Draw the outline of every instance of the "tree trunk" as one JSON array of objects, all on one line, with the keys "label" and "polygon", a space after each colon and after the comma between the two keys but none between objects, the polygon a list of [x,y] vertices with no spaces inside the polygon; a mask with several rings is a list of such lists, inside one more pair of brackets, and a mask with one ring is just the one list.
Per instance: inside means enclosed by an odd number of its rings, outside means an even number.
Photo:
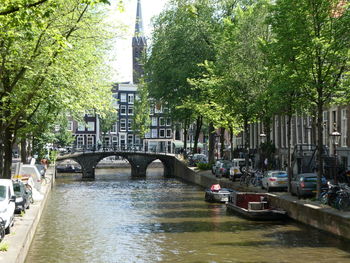
[{"label": "tree trunk", "polygon": [[221,128],[220,129],[220,147],[221,145],[220,150],[220,156],[222,160],[224,156],[224,150],[225,134],[225,128],[223,127]]},{"label": "tree trunk", "polygon": [[232,161],[234,153],[233,140],[233,129],[231,126],[229,130],[230,136],[230,143],[231,147],[230,152],[230,158]]},{"label": "tree trunk", "polygon": [[321,180],[323,176],[323,161],[322,157],[323,151],[323,132],[322,128],[323,124],[323,115],[322,117],[323,111],[323,103],[319,101],[317,107],[318,105],[317,120],[317,135],[318,139],[317,140],[317,162],[318,160],[317,169],[317,199],[320,195],[321,191]]},{"label": "tree trunk", "polygon": [[20,142],[21,148],[20,155],[21,153],[21,162],[25,164],[27,164],[28,160],[27,149],[27,143],[25,138],[22,138]]},{"label": "tree trunk", "polygon": [[215,142],[214,131],[215,131],[213,123],[211,122],[209,125],[209,132],[208,136],[209,140],[209,144],[208,159],[209,163],[214,163],[215,158],[214,157],[214,152]]},{"label": "tree trunk", "polygon": [[187,125],[188,127],[187,121],[185,121],[184,126],[184,154],[186,159],[187,157],[187,141],[188,129]]},{"label": "tree trunk", "polygon": [[12,135],[13,133],[11,129],[9,128],[8,127],[5,131],[4,142],[4,151],[3,178],[10,179],[11,179],[11,175],[12,159],[12,150],[13,140]]},{"label": "tree trunk", "polygon": [[248,170],[249,164],[249,138],[250,140],[249,131],[248,120],[247,117],[244,121],[244,133],[245,139],[244,137],[245,145],[245,153],[246,151],[245,158],[245,165],[247,170]]},{"label": "tree trunk", "polygon": [[4,147],[3,142],[4,138],[3,133],[0,133],[0,137],[1,135],[0,140],[0,177],[3,177],[3,171],[4,157],[3,159],[4,155]]},{"label": "tree trunk", "polygon": [[288,170],[288,190],[290,193],[291,189],[291,182],[293,174],[293,170],[291,164],[292,166],[291,153],[291,125],[292,115],[288,115],[287,128],[287,154],[288,158],[287,162]]},{"label": "tree trunk", "polygon": [[196,121],[196,128],[194,142],[193,153],[198,153],[198,142],[200,134],[202,127],[203,122],[203,118],[202,116],[198,116],[197,120]]}]

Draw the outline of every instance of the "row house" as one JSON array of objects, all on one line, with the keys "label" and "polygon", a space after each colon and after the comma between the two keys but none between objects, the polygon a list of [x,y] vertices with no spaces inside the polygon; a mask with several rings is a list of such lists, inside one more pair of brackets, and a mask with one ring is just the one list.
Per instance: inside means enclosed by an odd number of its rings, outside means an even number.
[{"label": "row house", "polygon": [[[339,159],[344,167],[345,168],[350,169],[350,116],[350,106],[335,106],[328,109],[323,112],[323,144],[331,156],[333,154],[335,149],[331,139],[331,133],[336,130],[340,133],[340,140],[338,145],[336,145],[336,151]],[[293,151],[294,147],[299,144],[316,145],[317,137],[315,122],[310,116],[300,115],[296,115],[292,117],[291,124],[291,146]],[[287,139],[287,117],[283,116],[275,116],[271,124],[269,137],[277,149],[275,157],[279,164],[284,164],[287,160],[287,148],[288,144]],[[257,153],[262,139],[260,135],[267,133],[261,123],[254,123],[250,125],[249,132],[249,151]],[[234,138],[233,145],[236,148],[244,148],[245,135],[242,133]]]}]

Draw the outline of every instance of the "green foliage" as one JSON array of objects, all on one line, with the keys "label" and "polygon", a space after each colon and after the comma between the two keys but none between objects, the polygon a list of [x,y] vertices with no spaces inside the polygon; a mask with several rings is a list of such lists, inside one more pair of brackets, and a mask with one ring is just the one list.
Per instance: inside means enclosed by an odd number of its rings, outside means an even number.
[{"label": "green foliage", "polygon": [[1,252],[5,252],[8,251],[9,247],[8,243],[1,243],[0,246],[0,250]]},{"label": "green foliage", "polygon": [[134,102],[134,117],[133,121],[132,126],[133,131],[138,134],[141,138],[144,138],[146,133],[149,131],[150,123],[151,125],[150,116],[150,101],[151,103],[148,93],[148,85],[150,84],[146,84],[141,78],[141,81],[138,86],[138,92],[139,96]]},{"label": "green foliage", "polygon": [[197,166],[200,170],[211,170],[212,166],[212,164],[208,163],[197,163],[196,167]]}]

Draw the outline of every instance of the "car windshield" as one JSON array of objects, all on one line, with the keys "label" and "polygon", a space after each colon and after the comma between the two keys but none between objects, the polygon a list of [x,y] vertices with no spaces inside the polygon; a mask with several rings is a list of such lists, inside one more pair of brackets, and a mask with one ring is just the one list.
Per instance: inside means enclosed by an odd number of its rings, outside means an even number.
[{"label": "car windshield", "polygon": [[232,167],[233,164],[230,162],[224,162],[223,165],[223,167],[228,168]]},{"label": "car windshield", "polygon": [[0,186],[0,201],[5,200],[6,196],[6,187],[4,186]]},{"label": "car windshield", "polygon": [[272,175],[273,177],[282,178],[288,177],[287,173],[283,172],[274,172],[276,173],[272,173]]}]

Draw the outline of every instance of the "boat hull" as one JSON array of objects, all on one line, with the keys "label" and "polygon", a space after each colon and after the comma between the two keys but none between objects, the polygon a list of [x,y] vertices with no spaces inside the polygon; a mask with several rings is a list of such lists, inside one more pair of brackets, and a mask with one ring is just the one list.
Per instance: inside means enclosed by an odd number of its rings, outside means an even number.
[{"label": "boat hull", "polygon": [[249,219],[254,220],[268,221],[277,220],[282,220],[286,218],[288,214],[284,211],[280,210],[272,210],[268,209],[258,210],[250,210],[239,207],[231,203],[227,203],[227,210],[235,213]]}]

